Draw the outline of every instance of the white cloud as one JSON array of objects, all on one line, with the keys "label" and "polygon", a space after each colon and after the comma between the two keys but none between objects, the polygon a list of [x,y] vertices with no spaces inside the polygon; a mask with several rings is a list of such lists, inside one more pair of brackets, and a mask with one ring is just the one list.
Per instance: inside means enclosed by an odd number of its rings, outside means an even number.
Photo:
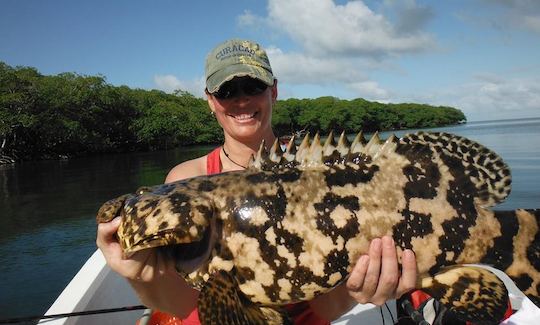
[{"label": "white cloud", "polygon": [[[470,120],[481,120],[497,118],[513,118],[540,115],[540,84],[538,79],[511,78],[492,75],[479,76],[470,82],[431,91],[430,93],[418,91],[416,95],[405,95],[396,90],[386,88],[369,76],[371,72],[395,65],[398,57],[409,53],[433,50],[437,46],[433,36],[423,30],[434,15],[430,7],[419,5],[413,0],[400,1],[385,0],[376,13],[361,1],[349,1],[341,6],[330,0],[299,0],[295,1],[279,0],[269,0],[268,17],[251,18],[255,21],[262,21],[289,36],[301,48],[292,53],[275,47],[269,49],[269,56],[277,76],[288,84],[307,85],[332,85],[346,89],[356,96],[384,102],[421,102],[436,105],[448,105],[462,109]],[[518,14],[531,19],[520,22],[532,28],[540,23],[536,18],[540,7],[528,0],[503,1],[509,8],[510,16],[518,18]]]},{"label": "white cloud", "polygon": [[351,65],[352,61],[329,57],[316,57],[301,53],[284,53],[281,49],[274,47],[268,47],[267,52],[275,74],[280,79],[287,80],[288,83],[299,84],[325,84],[339,82],[352,82],[358,80],[364,80],[366,77],[362,72]]},{"label": "white cloud", "polygon": [[176,76],[172,75],[154,75],[154,82],[156,85],[157,89],[161,90],[168,93],[172,93],[176,90],[182,90],[187,91],[195,96],[200,97],[204,97],[204,91],[205,85],[204,78],[197,79],[188,81],[183,80],[179,80]]},{"label": "white cloud", "polygon": [[[427,7],[418,6],[414,0],[409,0],[405,3],[387,3],[386,7],[394,19],[396,23],[373,11],[362,1],[350,1],[342,5],[338,4],[331,0],[268,0],[268,16],[260,17],[247,10],[236,18],[236,23],[240,28],[252,30],[265,28],[269,34],[278,33],[287,35],[299,45],[299,49],[291,53],[270,45],[267,49],[275,75],[288,86],[303,85],[315,85],[336,86],[349,91],[355,97],[362,97],[374,100],[386,100],[390,93],[369,77],[370,72],[388,64],[388,60],[392,59],[402,54],[430,50],[435,44],[432,36],[421,29],[431,17],[431,10]],[[187,90],[197,96],[203,96],[204,80],[184,81],[172,75],[156,75],[154,81],[158,88],[167,92],[172,92],[177,89]],[[295,91],[282,88],[282,94]]]},{"label": "white cloud", "polygon": [[154,77],[154,81],[157,86],[158,89],[164,91],[168,93],[172,93],[173,91],[181,88],[181,83],[175,76],[171,75],[157,75],[155,76]]},{"label": "white cloud", "polygon": [[374,12],[361,1],[350,1],[343,5],[336,4],[331,0],[298,0],[294,1],[282,0],[269,0],[268,11],[269,19],[274,27],[283,31],[302,46],[304,50],[312,55],[325,56],[333,55],[346,56],[379,56],[427,50],[434,46],[434,41],[429,34],[416,30],[411,29],[404,33],[397,29],[383,16]]},{"label": "white cloud", "polygon": [[540,33],[540,16],[526,16],[521,18],[520,20],[526,28],[533,31],[537,33]]},{"label": "white cloud", "polygon": [[360,94],[363,98],[367,98],[373,100],[384,102],[387,102],[389,98],[390,92],[380,87],[380,86],[377,82],[373,81],[365,81],[361,82],[352,82],[347,86],[356,93]]},{"label": "white cloud", "polygon": [[503,78],[499,76],[490,74],[477,75],[475,79],[461,85],[438,91],[431,92],[429,95],[400,96],[399,100],[404,101],[425,102],[436,105],[446,105],[455,107],[461,109],[470,121],[501,119],[523,118],[528,117],[540,117],[540,78]]},{"label": "white cloud", "polygon": [[[478,75],[474,80],[454,86],[448,85],[443,89],[426,90],[418,91],[414,94],[405,94],[396,89],[388,89],[370,75],[375,71],[400,69],[401,56],[435,50],[438,46],[434,36],[427,31],[428,24],[435,15],[431,7],[419,4],[414,0],[386,0],[368,8],[364,1],[353,0],[344,3],[330,0],[268,0],[267,15],[260,17],[246,10],[236,18],[237,26],[246,30],[264,30],[267,39],[281,39],[285,35],[294,42],[291,50],[286,50],[287,45],[266,47],[276,76],[280,79],[280,98],[306,95],[301,91],[311,91],[315,96],[332,95],[324,91],[330,88],[342,95],[386,102],[421,102],[436,105],[448,105],[462,109],[470,120],[540,116],[540,78],[514,78],[490,74]],[[480,0],[486,9],[472,14],[493,22],[490,26],[503,27],[518,27],[540,32],[540,0]],[[158,88],[168,92],[178,89],[186,90],[197,96],[203,96],[204,80],[183,81],[171,75],[159,75],[154,78]]]},{"label": "white cloud", "polygon": [[499,29],[508,28],[512,29],[517,28],[528,30],[532,32],[540,34],[540,1],[536,0],[482,0],[481,2],[490,6],[488,9],[493,9],[498,10],[495,14],[491,10],[487,10],[473,14],[472,18],[469,19],[466,14],[464,17],[474,23],[482,22]]},{"label": "white cloud", "polygon": [[457,100],[461,108],[475,120],[492,119],[494,115],[500,118],[514,118],[536,116],[540,116],[540,79],[501,79],[492,78],[488,80],[484,78],[478,78],[478,80],[463,87],[464,94]]},{"label": "white cloud", "polygon": [[248,27],[250,28],[257,27],[259,24],[260,17],[257,16],[253,14],[249,10],[245,10],[243,14],[239,15],[237,18],[237,24],[241,27]]},{"label": "white cloud", "polygon": [[433,10],[430,7],[422,5],[418,5],[415,0],[385,0],[383,8],[388,9],[389,17],[394,16],[395,25],[395,29],[397,32],[403,34],[419,32],[434,16]]},{"label": "white cloud", "polygon": [[245,28],[254,28],[262,24],[270,31],[286,34],[300,46],[298,50],[291,52],[275,47],[266,47],[276,76],[292,85],[334,85],[347,89],[357,97],[362,96],[369,99],[385,100],[388,96],[388,91],[380,87],[377,82],[369,80],[369,72],[388,65],[388,61],[402,54],[428,50],[434,47],[435,42],[432,36],[420,30],[432,16],[431,9],[417,5],[414,0],[410,0],[405,3],[388,3],[385,7],[396,21],[396,25],[382,15],[374,12],[361,1],[350,1],[342,5],[337,4],[331,0],[299,0],[295,1],[277,0],[268,0],[268,17],[258,17],[247,10],[237,18],[238,26]]},{"label": "white cloud", "polygon": [[[347,90],[356,97],[362,97],[371,100],[387,100],[389,96],[389,92],[382,88],[374,81],[370,81],[366,72],[374,69],[380,65],[380,63],[366,58],[348,58],[332,57],[310,56],[300,53],[285,53],[281,49],[274,47],[268,47],[267,52],[275,74],[279,80],[286,81],[287,85],[303,85],[334,86],[341,87]],[[293,94],[289,89],[287,93],[282,91],[282,95],[288,93]],[[279,88],[286,90],[282,87]]]}]

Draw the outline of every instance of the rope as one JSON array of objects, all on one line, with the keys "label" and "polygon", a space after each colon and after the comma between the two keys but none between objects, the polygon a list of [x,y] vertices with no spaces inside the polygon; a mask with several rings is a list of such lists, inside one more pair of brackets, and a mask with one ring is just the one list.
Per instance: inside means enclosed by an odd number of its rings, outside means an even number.
[{"label": "rope", "polygon": [[67,313],[47,315],[43,315],[20,317],[16,318],[0,319],[0,324],[11,324],[20,323],[45,319],[61,318],[68,317],[89,315],[109,313],[127,311],[131,311],[144,309],[148,308],[140,304],[135,306],[130,306],[115,308],[103,309],[84,311]]}]

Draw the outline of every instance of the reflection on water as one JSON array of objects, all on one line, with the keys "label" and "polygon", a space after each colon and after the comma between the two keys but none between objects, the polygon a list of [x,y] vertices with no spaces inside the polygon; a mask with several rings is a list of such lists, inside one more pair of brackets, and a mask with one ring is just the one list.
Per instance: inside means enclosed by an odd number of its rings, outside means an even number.
[{"label": "reflection on water", "polygon": [[64,161],[50,161],[21,163],[15,166],[0,166],[0,227],[2,233],[0,243],[0,318],[40,314],[44,313],[65,286],[95,249],[95,214],[103,202],[116,196],[133,191],[142,185],[152,185],[162,183],[168,170],[180,162],[206,154],[212,147],[200,147],[164,152],[117,154]]},{"label": "reflection on water", "polygon": [[[0,245],[0,318],[12,317],[43,313],[95,249],[95,213],[103,202],[118,195],[133,191],[140,186],[162,183],[168,170],[177,163],[206,154],[212,146],[162,152],[118,154],[63,161],[30,162],[11,166],[0,166],[0,227],[2,231]],[[476,122],[456,126],[433,129],[462,135],[479,142],[500,154],[511,167],[513,175],[513,190],[507,201],[496,209],[535,208],[540,207],[540,119],[525,119],[523,120]],[[386,138],[390,132],[383,132],[382,137]],[[401,135],[409,131],[399,131],[395,133]]]}]

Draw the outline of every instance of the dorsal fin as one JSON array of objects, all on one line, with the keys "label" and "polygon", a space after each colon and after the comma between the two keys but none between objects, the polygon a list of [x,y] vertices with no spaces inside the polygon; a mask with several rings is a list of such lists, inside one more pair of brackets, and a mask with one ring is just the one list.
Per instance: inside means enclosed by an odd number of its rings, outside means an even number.
[{"label": "dorsal fin", "polygon": [[[356,157],[360,155],[374,157],[384,147],[378,134],[376,132],[367,144],[362,132],[358,133],[351,145],[348,140],[345,132],[341,132],[337,145],[332,130],[322,145],[319,132],[317,132],[311,141],[309,132],[305,135],[300,145],[296,147],[293,136],[290,141],[285,152],[281,150],[278,140],[274,142],[270,150],[266,148],[264,141],[261,144],[256,154],[250,162],[250,166],[262,170],[271,170],[282,167],[290,167],[298,164],[302,168],[315,168],[351,160],[351,154]],[[395,144],[397,141],[395,137],[391,137],[391,141],[387,142],[386,149],[388,152],[395,149]]]},{"label": "dorsal fin", "polygon": [[350,152],[353,154],[358,154],[363,152],[363,149],[366,143],[366,141],[365,139],[362,131],[360,131],[356,136],[353,141],[350,147],[351,148]]},{"label": "dorsal fin", "polygon": [[318,132],[317,132],[311,143],[311,145],[309,149],[309,153],[306,160],[305,158],[303,166],[306,167],[316,167],[322,165],[323,161],[323,147],[320,142],[320,136]]},{"label": "dorsal fin", "polygon": [[268,151],[267,151],[264,139],[263,139],[255,156],[252,161],[249,165],[250,167],[254,167],[261,170],[266,170],[267,166],[270,161]]},{"label": "dorsal fin", "polygon": [[375,152],[373,156],[373,160],[375,160],[379,158],[380,157],[387,155],[392,152],[395,152],[396,149],[399,141],[393,133],[391,136],[387,138],[383,145],[379,147],[379,149]]},{"label": "dorsal fin", "polygon": [[378,131],[377,131],[370,139],[368,143],[365,146],[362,151],[365,155],[371,156],[373,157],[374,155],[379,149],[381,145],[381,142]]},{"label": "dorsal fin", "polygon": [[252,168],[252,167],[260,169],[259,167],[255,166],[255,156],[252,154],[249,160],[247,166],[249,167],[247,168]]},{"label": "dorsal fin", "polygon": [[314,137],[312,141],[311,142],[310,150],[311,152],[315,151],[322,150],[322,146],[320,142],[320,136],[318,132],[317,132]]},{"label": "dorsal fin", "polygon": [[474,196],[478,205],[485,207],[492,206],[504,200],[510,192],[511,188],[511,176],[509,168],[497,154],[476,142],[463,137],[447,133],[439,132],[425,132],[421,131],[413,134],[407,134],[401,138],[400,144],[417,144],[430,147],[441,156],[447,165],[452,166],[458,164],[462,166],[463,172],[458,176],[464,179],[454,179],[455,182],[468,182],[473,184],[477,191]]},{"label": "dorsal fin", "polygon": [[279,140],[276,138],[270,150],[269,155],[269,159],[275,163],[278,164],[281,162],[283,154],[283,152],[279,143]]},{"label": "dorsal fin", "polygon": [[319,168],[349,162],[354,164],[360,161],[375,161],[393,153],[402,154],[409,152],[411,162],[416,162],[415,157],[422,152],[427,155],[438,154],[453,172],[455,184],[462,182],[472,183],[477,190],[474,196],[475,202],[482,206],[491,206],[504,200],[510,192],[511,177],[509,168],[497,154],[475,142],[452,134],[433,132],[420,132],[413,134],[408,134],[399,140],[392,134],[383,144],[377,131],[366,144],[362,131],[358,133],[350,146],[348,142],[346,136],[342,133],[336,146],[332,131],[322,146],[318,132],[311,142],[308,132],[297,149],[293,138],[289,143],[286,152],[282,153],[279,142],[275,142],[269,151],[263,142],[250,165],[260,170],[273,170],[281,168],[289,168],[297,165],[301,168]]},{"label": "dorsal fin", "polygon": [[345,157],[348,155],[352,148],[350,143],[349,142],[345,133],[345,131],[343,131],[340,136],[337,146],[337,150],[341,156],[341,157]]},{"label": "dorsal fin", "polygon": [[284,157],[287,162],[291,162],[294,161],[295,157],[297,151],[295,141],[295,136],[293,135],[290,139],[287,145],[287,147],[285,152],[283,155],[283,159]]},{"label": "dorsal fin", "polygon": [[333,133],[333,131],[331,131],[326,140],[323,146],[322,153],[323,151],[323,156],[326,157],[331,155],[335,149],[335,143]]},{"label": "dorsal fin", "polygon": [[295,160],[300,164],[302,164],[307,157],[309,156],[310,136],[309,131],[304,137],[300,145],[299,146],[297,151]]}]

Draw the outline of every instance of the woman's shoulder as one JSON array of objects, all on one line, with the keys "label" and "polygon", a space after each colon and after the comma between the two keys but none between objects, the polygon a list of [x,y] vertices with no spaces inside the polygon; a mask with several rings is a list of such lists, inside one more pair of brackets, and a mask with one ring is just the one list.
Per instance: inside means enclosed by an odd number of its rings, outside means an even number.
[{"label": "woman's shoulder", "polygon": [[192,177],[194,177],[208,174],[207,173],[206,166],[207,155],[194,159],[186,161],[177,165],[170,170],[165,180],[165,183],[168,183]]}]

